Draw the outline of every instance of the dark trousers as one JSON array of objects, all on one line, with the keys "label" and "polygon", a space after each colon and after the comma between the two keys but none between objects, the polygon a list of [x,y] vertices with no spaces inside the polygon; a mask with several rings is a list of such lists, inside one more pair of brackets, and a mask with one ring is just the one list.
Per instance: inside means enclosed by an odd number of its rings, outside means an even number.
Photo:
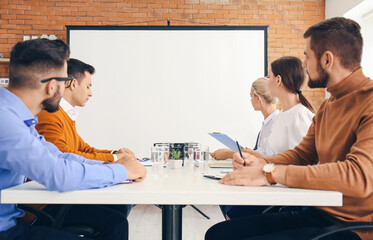
[{"label": "dark trousers", "polygon": [[262,213],[265,211],[273,212],[286,211],[296,211],[306,207],[283,206],[221,206],[222,210],[226,216],[228,216],[230,220],[239,218],[246,217],[253,215],[257,215]]},{"label": "dark trousers", "polygon": [[270,206],[222,206],[225,213],[231,220],[248,216],[261,214],[264,210],[265,210]]},{"label": "dark trousers", "polygon": [[[123,216],[127,218],[131,210],[134,205],[87,205],[85,206],[98,207],[102,207],[110,209],[116,211]],[[65,206],[66,205],[60,204],[51,204],[42,210],[54,217],[58,214],[61,208]],[[76,209],[76,206],[84,206],[82,205],[75,205],[74,209]]]},{"label": "dark trousers", "polygon": [[[123,206],[117,205],[73,205],[66,213],[63,218],[62,227],[65,226],[78,225],[89,226],[101,233],[94,239],[122,240],[128,240],[128,231],[127,212],[128,208],[124,204]],[[59,211],[63,205],[58,205],[50,204],[42,211],[44,211],[54,217],[59,213]]]},{"label": "dark trousers", "polygon": [[0,232],[0,240],[49,240],[53,239],[54,240],[89,240],[88,238],[84,238],[65,232],[60,231],[42,226],[27,226],[19,222],[16,226],[4,232]]},{"label": "dark trousers", "polygon": [[[207,232],[205,236],[205,240],[218,240],[222,239],[239,240],[299,240],[303,239],[313,232],[321,228],[335,224],[339,222],[322,212],[314,208],[310,207],[299,211],[289,211],[254,215],[242,218],[221,222],[211,227]],[[360,240],[358,235],[351,231],[346,231],[323,238],[323,240]]]}]

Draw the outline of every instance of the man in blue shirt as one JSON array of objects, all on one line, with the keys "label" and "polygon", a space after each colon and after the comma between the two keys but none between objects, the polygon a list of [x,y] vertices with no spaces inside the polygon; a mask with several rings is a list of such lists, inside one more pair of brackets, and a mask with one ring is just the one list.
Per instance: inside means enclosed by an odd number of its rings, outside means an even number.
[{"label": "man in blue shirt", "polygon": [[[72,80],[67,75],[67,62],[70,52],[69,47],[63,42],[59,40],[54,41],[42,39],[38,39],[16,43],[11,52],[9,71],[10,82],[8,88],[0,88],[0,190],[24,183],[26,177],[45,185],[48,190],[63,192],[67,191],[106,187],[128,179],[139,181],[145,179],[146,171],[143,167],[135,158],[133,153],[127,150],[122,158],[112,164],[105,164],[101,161],[89,160],[74,154],[62,153],[52,144],[46,141],[34,128],[37,121],[35,115],[43,109],[52,112],[58,110],[59,103],[64,91],[64,81]],[[14,204],[0,204],[0,237],[15,239],[83,239],[72,235],[43,227],[27,227],[16,220],[25,214]],[[107,235],[102,237],[108,239],[128,239],[128,224],[125,218],[116,216],[113,221],[105,223]],[[101,218],[105,211],[98,205],[97,218]],[[108,210],[110,217],[113,212]],[[98,223],[103,219],[97,219]]]}]

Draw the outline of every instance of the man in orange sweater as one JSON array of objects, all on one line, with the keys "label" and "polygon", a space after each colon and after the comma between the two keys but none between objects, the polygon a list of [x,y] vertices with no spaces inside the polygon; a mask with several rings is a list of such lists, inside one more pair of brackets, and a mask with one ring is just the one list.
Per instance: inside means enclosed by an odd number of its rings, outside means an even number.
[{"label": "man in orange sweater", "polygon": [[[128,149],[122,148],[117,151],[105,150],[100,150],[90,146],[81,138],[77,132],[75,125],[75,121],[79,114],[74,107],[78,106],[83,107],[92,95],[91,87],[92,83],[92,78],[91,76],[95,71],[94,67],[79,60],[71,58],[67,63],[67,74],[75,79],[65,83],[65,90],[60,102],[59,110],[53,113],[48,112],[44,110],[37,115],[39,123],[36,126],[37,131],[49,142],[53,143],[61,152],[78,154],[88,159],[107,161],[115,161],[122,158],[126,152],[130,152],[134,157],[134,154]],[[129,215],[132,205],[106,205],[105,207],[121,212],[125,216]],[[34,205],[33,207],[42,208],[47,212],[57,212],[61,205],[49,205],[44,209],[45,205]],[[34,217],[27,214],[24,221],[27,222]]]},{"label": "man in orange sweater", "polygon": [[74,77],[74,79],[66,83],[66,88],[63,97],[60,102],[60,107],[58,111],[53,113],[50,113],[44,110],[37,115],[39,122],[36,126],[36,128],[40,134],[44,136],[46,140],[54,144],[62,152],[74,153],[82,156],[86,158],[105,161],[114,161],[122,157],[121,155],[124,149],[119,149],[118,151],[104,150],[100,150],[90,146],[80,137],[76,130],[75,121],[77,118],[79,113],[75,108],[76,106],[83,107],[92,95],[91,87],[92,83],[92,78],[91,76],[95,71],[94,67],[79,60],[75,59],[70,59],[68,62],[68,75]]},{"label": "man in orange sweater", "polygon": [[[206,239],[277,239],[301,239],[317,230],[337,223],[365,221],[371,222],[373,217],[373,81],[364,75],[360,66],[363,42],[360,32],[360,26],[352,20],[344,18],[332,18],[311,26],[304,34],[306,42],[304,66],[309,76],[309,88],[326,87],[331,97],[325,100],[318,111],[308,132],[301,143],[292,150],[270,157],[261,157],[253,151],[247,151],[242,158],[238,155],[234,154],[234,172],[227,174],[220,183],[231,185],[263,185],[279,183],[290,187],[338,191],[343,193],[343,207],[309,207],[300,211],[263,214],[220,223],[210,228],[206,234]],[[340,232],[324,239],[346,239],[350,240],[359,239],[373,239],[373,231],[362,230]]]}]

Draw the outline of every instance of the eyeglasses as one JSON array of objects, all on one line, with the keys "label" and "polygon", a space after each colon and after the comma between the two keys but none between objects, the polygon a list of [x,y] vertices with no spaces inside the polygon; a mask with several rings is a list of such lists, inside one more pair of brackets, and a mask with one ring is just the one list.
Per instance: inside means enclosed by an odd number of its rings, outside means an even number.
[{"label": "eyeglasses", "polygon": [[74,79],[74,78],[73,76],[70,76],[66,77],[56,77],[48,78],[40,81],[43,83],[47,82],[54,79],[54,80],[59,81],[70,81]]}]

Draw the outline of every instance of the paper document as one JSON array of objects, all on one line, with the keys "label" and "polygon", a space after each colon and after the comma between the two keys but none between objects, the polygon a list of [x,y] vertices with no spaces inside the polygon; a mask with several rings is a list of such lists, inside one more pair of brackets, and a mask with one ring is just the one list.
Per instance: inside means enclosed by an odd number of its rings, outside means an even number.
[{"label": "paper document", "polygon": [[[236,141],[235,141],[227,135],[223,133],[218,133],[212,132],[214,133],[208,133],[209,135],[213,137],[217,140],[221,142],[223,144],[230,149],[235,152],[238,152],[237,144]],[[240,148],[245,148],[241,146],[240,144]]]}]

